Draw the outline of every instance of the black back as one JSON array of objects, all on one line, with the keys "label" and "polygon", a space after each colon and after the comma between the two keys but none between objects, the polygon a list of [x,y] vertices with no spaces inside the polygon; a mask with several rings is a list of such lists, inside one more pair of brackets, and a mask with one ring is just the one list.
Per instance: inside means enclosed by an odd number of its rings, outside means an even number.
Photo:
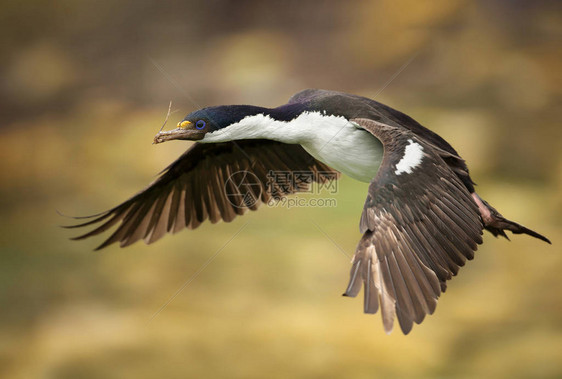
[{"label": "black back", "polygon": [[[341,115],[348,119],[361,118],[369,119],[393,126],[405,128],[437,147],[458,157],[459,155],[456,151],[450,144],[437,134],[428,129],[409,116],[388,106],[371,99],[365,97],[334,91],[315,89],[306,89],[296,94],[290,98],[288,104],[304,104],[307,110],[326,111],[335,115]],[[457,166],[468,173],[468,169],[463,159],[450,159],[449,165]],[[468,175],[460,178],[470,192],[474,192],[474,184]]]}]

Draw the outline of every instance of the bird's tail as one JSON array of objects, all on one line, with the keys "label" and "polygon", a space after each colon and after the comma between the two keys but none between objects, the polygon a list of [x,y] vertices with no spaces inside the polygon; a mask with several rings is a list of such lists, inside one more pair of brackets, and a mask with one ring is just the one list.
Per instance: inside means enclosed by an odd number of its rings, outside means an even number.
[{"label": "bird's tail", "polygon": [[509,240],[508,236],[506,235],[505,230],[508,230],[515,234],[527,234],[551,244],[550,240],[542,235],[515,222],[506,219],[494,208],[481,198],[474,192],[472,196],[479,208],[482,219],[484,224],[484,228],[490,232],[495,236],[501,235],[502,236]]}]

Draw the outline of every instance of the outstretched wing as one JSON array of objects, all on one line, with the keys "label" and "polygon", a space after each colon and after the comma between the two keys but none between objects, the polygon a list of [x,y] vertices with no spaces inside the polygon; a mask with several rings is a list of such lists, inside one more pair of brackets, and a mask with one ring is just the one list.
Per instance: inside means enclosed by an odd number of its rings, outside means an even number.
[{"label": "outstretched wing", "polygon": [[[163,171],[159,178],[145,189],[123,203],[103,213],[93,216],[91,220],[69,227],[73,228],[97,225],[94,230],[73,239],[81,239],[100,234],[114,226],[119,225],[112,235],[96,249],[100,249],[118,241],[123,248],[143,238],[146,243],[152,243],[168,232],[176,232],[184,228],[195,229],[208,218],[213,224],[221,220],[228,222],[250,210],[256,210],[261,203],[267,203],[272,197],[277,198],[308,189],[312,181],[323,182],[337,178],[338,172],[316,160],[299,145],[290,145],[268,140],[242,140],[240,141],[211,144],[194,143],[182,156]],[[290,178],[279,176],[274,173],[289,173]],[[295,172],[305,172],[309,175],[290,175]]]},{"label": "outstretched wing", "polygon": [[414,323],[421,323],[427,314],[432,314],[435,309],[438,297],[446,288],[446,281],[456,274],[467,259],[472,259],[478,244],[482,243],[483,224],[476,204],[462,181],[464,165],[461,158],[424,140],[410,131],[366,119],[351,120],[383,142],[384,156],[378,174],[371,182],[361,218],[360,228],[363,235],[357,247],[351,270],[351,278],[345,295],[356,296],[360,290],[362,278],[364,289],[364,313],[376,313],[380,305],[384,328],[388,334],[392,330],[395,316],[404,334],[408,334]]}]

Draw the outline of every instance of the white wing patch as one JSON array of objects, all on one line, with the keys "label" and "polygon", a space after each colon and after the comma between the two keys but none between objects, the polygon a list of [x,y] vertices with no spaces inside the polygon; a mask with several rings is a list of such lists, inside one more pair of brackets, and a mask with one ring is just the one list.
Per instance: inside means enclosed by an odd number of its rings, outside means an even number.
[{"label": "white wing patch", "polygon": [[423,156],[423,147],[419,144],[411,139],[408,140],[409,144],[405,148],[404,155],[401,159],[396,166],[395,174],[399,175],[403,173],[412,173],[412,169],[416,167],[421,163]]}]

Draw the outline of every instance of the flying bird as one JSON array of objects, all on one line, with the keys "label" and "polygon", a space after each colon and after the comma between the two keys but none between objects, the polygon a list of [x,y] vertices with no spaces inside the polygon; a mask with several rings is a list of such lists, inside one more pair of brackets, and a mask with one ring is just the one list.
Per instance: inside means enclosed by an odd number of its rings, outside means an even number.
[{"label": "flying bird", "polygon": [[[385,332],[390,333],[396,318],[403,333],[409,333],[414,323],[421,323],[426,315],[434,312],[440,294],[446,290],[447,283],[473,255],[482,240],[483,230],[507,238],[505,231],[528,235],[550,243],[546,237],[504,217],[476,193],[465,162],[448,142],[403,113],[368,98],[334,91],[307,89],[291,97],[287,104],[275,108],[241,105],[207,107],[190,113],[173,130],[158,132],[153,143],[175,140],[196,141],[149,186],[125,202],[72,227],[96,226],[93,230],[76,238],[81,239],[100,234],[114,226],[118,227],[97,249],[118,242],[123,247],[142,239],[148,244],[156,241],[168,232],[197,228],[204,220],[229,222],[248,210],[256,210],[260,204],[308,189],[312,182],[322,183],[342,173],[357,180],[370,183],[359,225],[362,235],[353,258],[349,283],[343,295],[355,297],[363,286],[365,313],[376,313],[380,308]],[[291,185],[276,185],[267,174],[273,171],[315,173],[295,180]],[[242,202],[236,204],[228,198],[233,194],[241,195]],[[233,183],[228,179],[240,172],[248,173]],[[242,196],[241,183],[254,196]]]}]

